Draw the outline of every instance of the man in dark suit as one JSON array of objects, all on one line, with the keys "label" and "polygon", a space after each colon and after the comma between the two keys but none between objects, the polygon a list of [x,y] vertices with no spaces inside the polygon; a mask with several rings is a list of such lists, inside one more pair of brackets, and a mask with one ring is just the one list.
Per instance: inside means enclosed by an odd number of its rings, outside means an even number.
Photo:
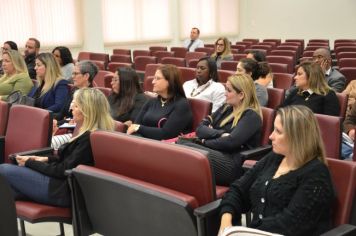
[{"label": "man in dark suit", "polygon": [[24,57],[28,70],[29,74],[31,79],[36,79],[35,62],[36,56],[38,55],[40,48],[40,41],[35,38],[29,38],[26,43],[24,52],[25,54],[25,59]]},{"label": "man in dark suit", "polygon": [[335,92],[341,92],[345,89],[345,85],[346,81],[345,76],[340,73],[339,71],[332,68],[331,67],[332,62],[330,50],[326,48],[320,48],[316,50],[315,50],[313,54],[313,60],[321,66],[325,74],[326,80],[329,86],[334,89]]}]

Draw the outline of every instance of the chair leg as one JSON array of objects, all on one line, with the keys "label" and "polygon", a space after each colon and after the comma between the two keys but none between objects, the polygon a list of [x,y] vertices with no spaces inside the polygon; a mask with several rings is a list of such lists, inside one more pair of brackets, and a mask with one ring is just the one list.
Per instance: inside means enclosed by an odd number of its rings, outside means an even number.
[{"label": "chair leg", "polygon": [[59,223],[60,229],[60,235],[58,236],[65,236],[64,228],[64,224],[63,223]]},{"label": "chair leg", "polygon": [[21,233],[22,236],[26,236],[26,232],[25,227],[24,220],[20,219],[20,223]]}]

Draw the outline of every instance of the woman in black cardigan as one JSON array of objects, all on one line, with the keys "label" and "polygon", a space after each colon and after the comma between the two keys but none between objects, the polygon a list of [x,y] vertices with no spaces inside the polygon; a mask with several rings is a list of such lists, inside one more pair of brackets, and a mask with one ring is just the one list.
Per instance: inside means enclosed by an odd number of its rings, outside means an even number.
[{"label": "woman in black cardigan", "polygon": [[9,182],[14,192],[16,199],[26,198],[41,203],[52,205],[65,207],[70,205],[70,197],[69,190],[65,174],[66,170],[74,168],[78,165],[82,164],[87,165],[93,165],[94,162],[89,138],[91,132],[97,129],[113,130],[114,124],[109,112],[109,105],[105,96],[100,90],[90,88],[76,90],[72,104],[72,112],[74,121],[81,126],[79,133],[76,137],[72,138],[70,142],[61,146],[58,151],[58,156],[50,156],[46,157],[34,156],[16,156],[16,161],[18,165],[6,164],[0,165],[0,174],[4,176]]},{"label": "woman in black cardigan", "polygon": [[326,162],[324,148],[317,121],[311,110],[304,106],[297,105],[278,109],[274,125],[274,130],[270,136],[272,143],[273,151],[262,159],[242,177],[233,183],[221,202],[221,223],[220,232],[232,225],[232,221],[238,221],[242,214],[250,211],[254,214],[250,227],[284,235],[319,235],[331,228],[331,217],[332,203],[335,196],[329,171]]}]

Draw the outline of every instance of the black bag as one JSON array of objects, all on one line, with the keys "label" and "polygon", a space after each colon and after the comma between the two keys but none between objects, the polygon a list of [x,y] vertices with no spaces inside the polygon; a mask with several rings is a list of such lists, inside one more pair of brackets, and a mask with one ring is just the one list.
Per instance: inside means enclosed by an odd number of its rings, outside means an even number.
[{"label": "black bag", "polygon": [[23,96],[21,92],[22,91],[13,91],[7,98],[7,102],[11,104],[18,104],[30,106],[34,106],[35,104],[35,99],[31,97],[27,96]]}]

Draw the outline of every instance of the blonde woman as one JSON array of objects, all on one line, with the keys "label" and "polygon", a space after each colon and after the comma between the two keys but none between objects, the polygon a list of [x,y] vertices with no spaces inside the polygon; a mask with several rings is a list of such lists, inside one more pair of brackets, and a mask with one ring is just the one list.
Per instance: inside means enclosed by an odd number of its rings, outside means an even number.
[{"label": "blonde woman", "polygon": [[250,76],[246,75],[234,75],[229,77],[226,86],[226,104],[202,121],[196,130],[197,137],[201,140],[201,144],[191,143],[182,143],[185,145],[191,146],[207,150],[209,153],[208,157],[215,174],[216,184],[228,186],[231,182],[243,174],[242,165],[243,161],[239,153],[246,150],[259,146],[260,142],[262,126],[262,113],[256,94],[253,82]]},{"label": "blonde woman", "polygon": [[15,91],[20,91],[23,95],[27,95],[33,87],[33,84],[29,76],[28,72],[27,67],[23,58],[19,52],[15,50],[8,49],[3,52],[2,57],[3,58],[2,62],[2,66],[4,71],[4,75],[0,79],[0,96],[1,100],[6,100],[9,94]]},{"label": "blonde woman", "polygon": [[63,78],[59,65],[51,53],[40,53],[36,58],[36,64],[35,68],[39,85],[38,89],[33,94],[29,95],[36,99],[35,106],[52,111],[56,113],[60,112],[66,101],[69,91],[68,85],[68,81]]},{"label": "blonde woman", "polygon": [[323,114],[327,115],[338,116],[340,108],[339,102],[335,92],[328,85],[325,79],[325,76],[319,64],[312,62],[307,61],[300,64],[297,69],[297,72],[294,78],[295,80],[296,89],[292,89],[282,105],[282,107],[290,105],[304,105],[308,107],[315,113]]},{"label": "blonde woman", "polygon": [[85,88],[75,91],[73,102],[72,101],[73,118],[75,122],[82,125],[78,135],[71,139],[71,141],[61,146],[58,151],[59,156],[50,156],[46,157],[32,156],[16,156],[17,165],[5,164],[0,165],[0,174],[4,176],[9,182],[14,191],[16,199],[25,197],[37,202],[52,205],[65,207],[70,205],[70,197],[66,177],[64,174],[66,170],[74,168],[80,164],[89,165],[93,165],[94,163],[90,142],[90,133],[98,129],[105,130],[113,130],[114,124],[110,114],[109,105],[105,96],[101,91],[91,88]]},{"label": "blonde woman", "polygon": [[217,39],[215,43],[215,51],[211,56],[216,62],[218,70],[219,69],[221,68],[221,62],[224,61],[233,61],[233,56],[231,52],[230,43],[230,41],[225,37],[221,37]]},{"label": "blonde woman", "polygon": [[239,179],[233,183],[221,202],[221,221],[220,232],[240,220],[242,213],[252,211],[253,217],[250,227],[283,235],[299,236],[306,235],[320,235],[331,228],[332,216],[332,204],[335,196],[329,171],[326,164],[324,147],[317,121],[311,110],[304,106],[297,105],[278,109],[274,124],[274,130],[270,136],[272,142],[273,152],[269,153]]}]

